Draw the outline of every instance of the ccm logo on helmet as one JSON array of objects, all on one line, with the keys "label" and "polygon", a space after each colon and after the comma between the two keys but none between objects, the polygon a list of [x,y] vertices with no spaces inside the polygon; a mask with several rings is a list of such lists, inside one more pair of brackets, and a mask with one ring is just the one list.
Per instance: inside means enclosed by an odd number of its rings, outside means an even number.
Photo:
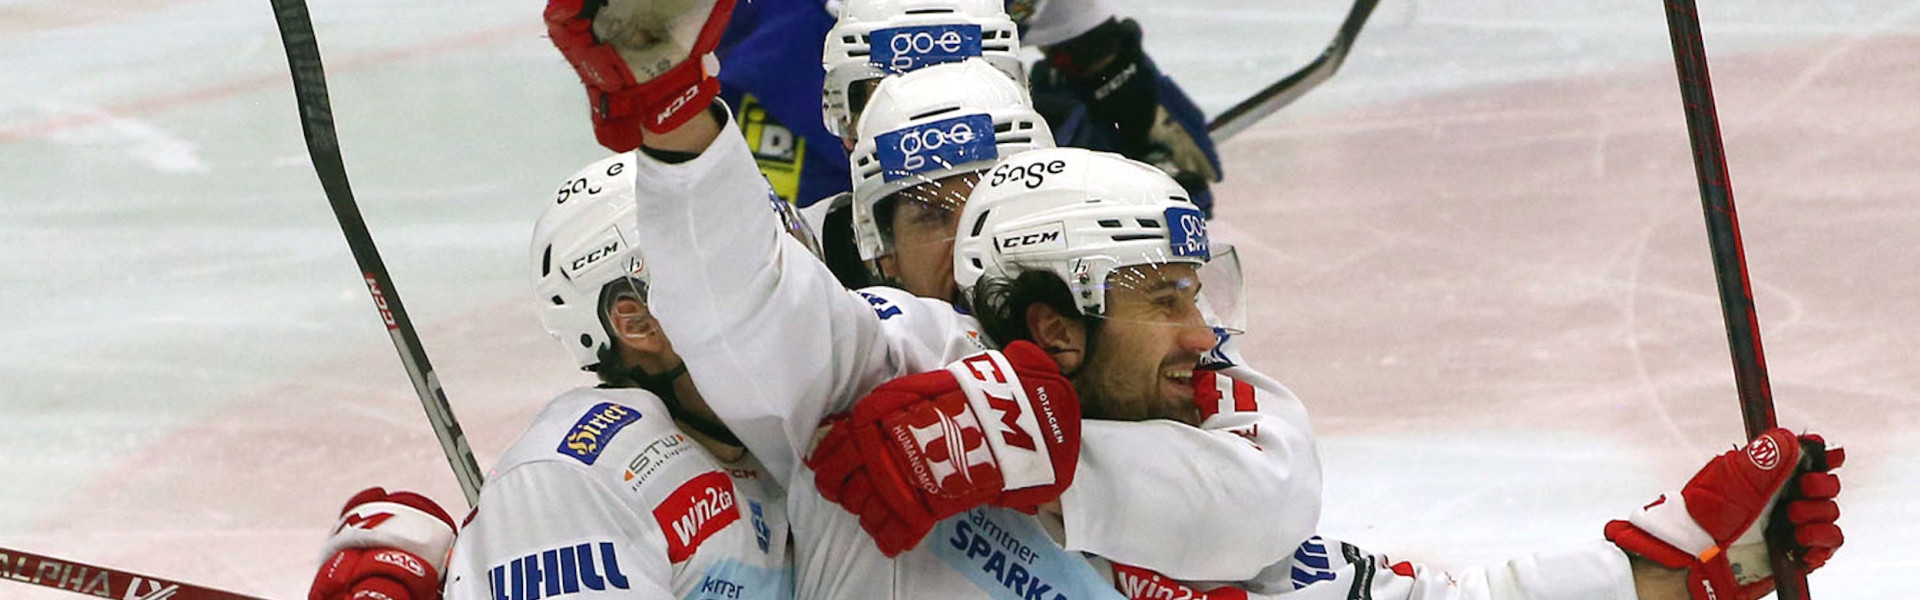
[{"label": "ccm logo on helmet", "polygon": [[1064,248],[1064,226],[1059,223],[1051,223],[1042,226],[995,236],[996,246],[1003,253],[1012,254]]},{"label": "ccm logo on helmet", "polygon": [[621,245],[619,240],[609,240],[604,246],[592,249],[585,254],[569,262],[570,272],[577,272],[611,255],[620,250]]},{"label": "ccm logo on helmet", "polygon": [[1047,175],[1056,175],[1064,172],[1065,161],[1056,159],[1050,161],[1025,164],[1003,164],[992,170],[989,186],[998,186],[1011,182],[1023,183],[1028,189],[1034,189],[1043,184]]}]

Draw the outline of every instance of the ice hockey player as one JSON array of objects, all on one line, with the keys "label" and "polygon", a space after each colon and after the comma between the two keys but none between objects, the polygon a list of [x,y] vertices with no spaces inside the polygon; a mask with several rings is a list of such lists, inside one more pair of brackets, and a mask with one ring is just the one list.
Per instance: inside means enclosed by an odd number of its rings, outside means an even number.
[{"label": "ice hockey player", "polygon": [[[987,342],[947,301],[918,300],[897,289],[873,288],[863,294],[847,293],[821,265],[784,238],[751,231],[766,214],[744,214],[741,208],[762,202],[767,192],[731,120],[693,108],[700,99],[673,102],[699,81],[638,75],[609,86],[598,74],[627,65],[590,35],[567,35],[592,28],[580,15],[560,9],[583,23],[555,28],[554,41],[583,74],[592,94],[656,103],[637,124],[646,149],[637,156],[636,185],[640,198],[642,250],[659,285],[652,305],[715,410],[763,463],[789,483],[822,418],[847,406],[880,383],[897,376],[935,369],[981,350]],[[1310,534],[1318,513],[1318,466],[1302,406],[1288,394],[1241,416],[1248,422],[1198,427],[1176,422],[1132,423],[1092,421],[1083,424],[1082,460],[1098,466],[1078,469],[1075,481],[1092,489],[1130,489],[1151,484],[1166,488],[1165,494],[1075,495],[1069,492],[1061,504],[1068,523],[1129,523],[1127,527],[1069,529],[1068,546],[1198,579],[1244,579],[1285,556]],[[1212,344],[1210,339],[1185,347],[1132,349],[1171,358],[1168,368],[1139,376],[1169,382],[1167,389],[1190,394],[1191,367],[1177,364]],[[1201,485],[1167,485],[1169,475],[1188,477],[1201,470],[1236,474]],[[831,357],[826,368],[792,361],[794,356]],[[1238,514],[1246,521],[1220,521],[1219,514]]]},{"label": "ice hockey player", "polygon": [[[1741,450],[1716,457],[1684,487],[1605,527],[1607,540],[1534,555],[1508,563],[1451,574],[1388,560],[1335,540],[1311,538],[1287,560],[1246,581],[1181,582],[1140,567],[1094,559],[1131,598],[1283,598],[1325,600],[1359,597],[1385,599],[1756,599],[1771,591],[1765,546],[1760,542],[1775,503],[1785,501],[1797,545],[1793,550],[1810,568],[1822,566],[1842,541],[1835,502],[1840,483],[1829,471],[1844,462],[1844,452],[1824,450],[1824,440],[1775,428]],[[1071,148],[1017,154],[994,167],[969,196],[955,245],[955,277],[967,292],[967,307],[994,340],[1026,340],[1048,349],[1069,374],[1098,367],[1101,361],[1141,361],[1143,357],[1105,352],[1115,333],[1170,336],[1200,328],[1196,270],[1208,249],[1203,229],[1172,226],[1199,217],[1174,199],[1181,191],[1151,166]],[[866,519],[890,515],[869,506],[878,500],[905,514],[921,509],[910,495],[890,493],[889,481],[914,481],[895,453],[868,431],[895,427],[864,417],[858,404],[850,417],[834,417],[835,430],[851,425],[857,433],[829,432],[810,458],[830,498],[838,488],[876,497],[837,500]],[[1074,377],[1087,418],[1193,420],[1195,404],[1124,392],[1147,382]],[[892,382],[873,395],[897,406],[916,392],[888,390]],[[1203,417],[1227,397],[1201,398],[1198,417]],[[932,402],[943,390],[916,394]],[[1127,373],[1139,370],[1107,367],[1105,373]]]},{"label": "ice hockey player", "polygon": [[309,600],[373,600],[355,593],[367,589],[394,600],[430,600],[439,597],[439,574],[444,573],[446,597],[459,600],[531,600],[577,593],[626,598],[787,599],[793,594],[784,490],[713,415],[648,309],[649,280],[635,247],[631,154],[596,162],[563,183],[534,230],[530,264],[538,314],[544,326],[601,385],[571,390],[553,399],[490,472],[475,511],[454,541],[452,523],[439,508],[418,495],[369,489],[347,503]]},{"label": "ice hockey player", "polygon": [[[731,105],[754,154],[778,194],[804,207],[847,190],[849,164],[831,125],[817,121],[822,83],[838,85],[809,61],[835,49],[827,36],[836,26],[834,41],[853,34],[855,41],[840,50],[866,50],[872,35],[910,42],[908,28],[937,27],[963,39],[961,52],[917,52],[907,43],[908,54],[926,58],[897,66],[908,69],[960,56],[990,53],[996,44],[1011,43],[1016,53],[1021,40],[1044,51],[1050,65],[1035,73],[1042,91],[1041,110],[1060,132],[1076,134],[1060,143],[1129,152],[1131,156],[1174,167],[1206,211],[1211,209],[1207,183],[1219,179],[1220,169],[1201,111],[1141,50],[1139,26],[1121,18],[1102,0],[757,0],[737,5],[716,50],[726,68],[720,72],[721,96]],[[1006,18],[1019,25],[1016,33],[990,25],[980,30],[977,50],[966,26]],[[921,15],[896,20],[873,15]],[[609,146],[617,152],[633,147]]]},{"label": "ice hockey player", "polygon": [[[1118,58],[1096,62],[1122,80],[1109,86],[1093,85],[1094,75],[1081,78],[1085,86],[1060,84],[1059,71],[1040,65],[1051,84],[1042,83],[1032,91],[1029,106],[1048,123],[1053,144],[1119,152],[1137,158],[1165,163],[1161,167],[1186,174],[1184,184],[1205,213],[1211,209],[1209,182],[1218,180],[1219,168],[1199,111],[1171,81],[1159,75],[1138,48],[1138,28],[1130,21],[1115,21],[1101,3],[1063,0],[1046,5],[1045,19],[1057,28],[1088,31],[1049,54],[1066,64],[1112,55]],[[858,121],[879,80],[929,66],[971,59],[981,60],[1010,77],[1027,96],[1027,71],[1020,56],[1021,33],[999,0],[850,0],[842,4],[838,20],[827,36],[822,62],[825,73],[823,108],[828,130],[838,134],[850,152],[855,146]],[[868,248],[853,246],[854,237],[871,236],[871,232],[849,235],[848,195],[812,205],[807,212],[822,238],[827,263],[850,289],[892,281],[870,279],[854,257]],[[1160,129],[1149,142],[1144,119],[1150,115]],[[1039,28],[1040,39],[1057,39],[1058,31]],[[755,134],[747,125],[750,145]]]}]

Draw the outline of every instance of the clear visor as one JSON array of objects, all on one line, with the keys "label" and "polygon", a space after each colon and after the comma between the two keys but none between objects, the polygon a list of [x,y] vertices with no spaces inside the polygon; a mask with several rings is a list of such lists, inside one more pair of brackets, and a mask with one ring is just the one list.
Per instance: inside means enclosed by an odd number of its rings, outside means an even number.
[{"label": "clear visor", "polygon": [[[935,179],[924,178],[918,183],[893,194],[876,207],[875,216],[882,233],[897,253],[902,251],[915,255],[929,254],[946,255],[956,239],[959,219],[969,194],[980,176],[976,172]],[[950,264],[943,267],[951,270]]]},{"label": "clear visor", "polygon": [[1104,289],[1105,313],[1096,316],[1107,320],[1166,326],[1201,328],[1231,334],[1244,333],[1244,320],[1236,320],[1242,302],[1237,263],[1230,254],[1214,256],[1216,262],[1226,257],[1232,265],[1219,268],[1232,271],[1231,278],[1211,273],[1208,268],[1214,263],[1198,264],[1190,262],[1146,261],[1116,268],[1109,273]]},{"label": "clear visor", "polygon": [[[619,274],[606,274],[614,277],[602,287],[598,307],[601,323],[608,335],[623,338],[625,345],[643,354],[657,354],[667,352],[670,347],[658,321],[653,315],[649,306],[650,276],[644,262],[636,252],[630,252],[624,258],[624,263],[606,266],[621,269]],[[635,248],[625,234],[615,229],[627,249]]]},{"label": "clear visor", "polygon": [[849,127],[856,125],[883,77],[874,77],[853,82],[848,86],[847,95],[847,106],[850,119]]},{"label": "clear visor", "polygon": [[1211,248],[1212,256],[1208,262],[1199,269],[1199,277],[1204,290],[1200,304],[1207,322],[1223,334],[1232,335],[1247,333],[1247,320],[1242,267],[1235,247],[1225,243],[1212,243]]}]

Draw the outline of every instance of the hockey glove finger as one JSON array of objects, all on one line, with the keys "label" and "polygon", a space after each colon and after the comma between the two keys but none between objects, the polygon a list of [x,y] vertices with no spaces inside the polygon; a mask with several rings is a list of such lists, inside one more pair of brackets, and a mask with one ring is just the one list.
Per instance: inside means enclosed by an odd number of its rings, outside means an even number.
[{"label": "hockey glove finger", "polygon": [[1837,497],[1840,490],[1840,483],[1838,477],[1830,473],[1820,472],[1803,473],[1800,477],[1799,490],[1803,498],[1812,499],[1831,499]]},{"label": "hockey glove finger", "polygon": [[806,459],[806,464],[814,471],[815,483],[818,492],[829,501],[839,503],[850,476],[858,469],[863,467],[864,461],[853,441],[852,427],[846,424],[844,417],[836,417],[838,424],[832,426]]},{"label": "hockey glove finger", "polygon": [[1787,516],[1790,522],[1796,525],[1803,525],[1835,522],[1839,515],[1839,509],[1837,503],[1831,500],[1802,500],[1791,503],[1788,507]]}]

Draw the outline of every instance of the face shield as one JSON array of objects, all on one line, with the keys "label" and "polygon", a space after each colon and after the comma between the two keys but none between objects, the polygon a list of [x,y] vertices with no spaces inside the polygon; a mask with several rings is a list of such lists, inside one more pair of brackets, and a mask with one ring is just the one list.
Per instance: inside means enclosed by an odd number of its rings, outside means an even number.
[{"label": "face shield", "polygon": [[965,206],[968,195],[979,179],[979,173],[964,173],[935,179],[913,174],[920,182],[894,193],[875,207],[875,216],[882,234],[898,256],[912,256],[947,253],[955,240],[959,218]]},{"label": "face shield", "polygon": [[[1216,245],[1221,252],[1205,262],[1195,262],[1191,256],[1168,256],[1160,249],[1142,251],[1138,257],[1108,256],[1100,258],[1120,265],[1109,270],[1105,284],[1094,289],[1105,296],[1103,313],[1093,316],[1107,320],[1161,326],[1208,328],[1218,335],[1235,335],[1245,332],[1245,323],[1242,280],[1237,255],[1230,246]],[[1012,238],[1008,243],[1024,241]]]},{"label": "face shield", "polygon": [[1207,322],[1221,335],[1245,334],[1247,330],[1247,318],[1244,297],[1244,282],[1240,261],[1235,246],[1223,243],[1213,243],[1212,248],[1212,257],[1199,271],[1199,279],[1204,290],[1199,303]]}]

